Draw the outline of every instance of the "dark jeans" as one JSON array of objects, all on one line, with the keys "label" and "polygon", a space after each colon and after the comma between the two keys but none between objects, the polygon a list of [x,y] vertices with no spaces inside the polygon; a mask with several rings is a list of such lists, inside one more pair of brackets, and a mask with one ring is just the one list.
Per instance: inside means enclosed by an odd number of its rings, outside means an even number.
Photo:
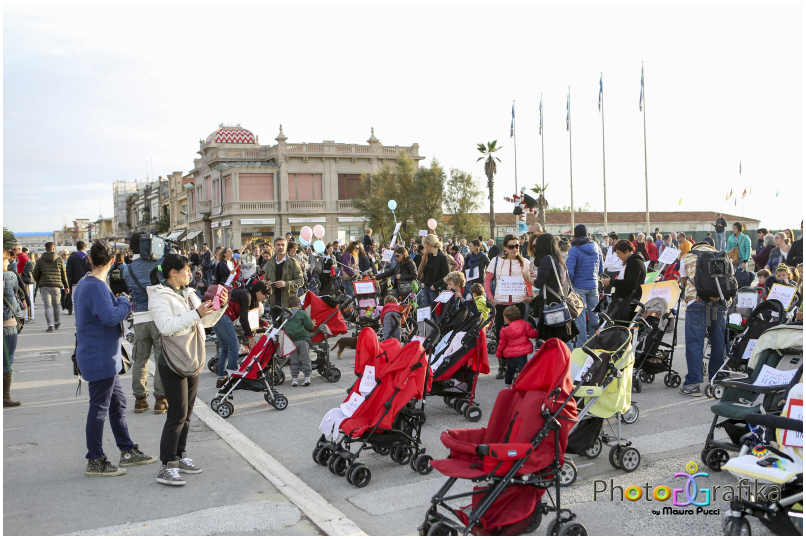
[{"label": "dark jeans", "polygon": [[508,385],[512,384],[516,371],[518,372],[522,371],[526,364],[528,360],[528,356],[524,355],[525,356],[514,357],[505,359],[506,363],[506,367],[505,384]]},{"label": "dark jeans", "polygon": [[110,424],[117,446],[122,451],[132,449],[136,446],[130,438],[126,420],[126,413],[127,399],[118,374],[112,377],[100,380],[88,382],[89,398],[89,407],[86,425],[87,459],[97,459],[105,455],[102,446],[104,425],[107,415],[109,416]]},{"label": "dark jeans", "polygon": [[439,290],[433,290],[429,287],[424,286],[422,290],[418,299],[418,306],[420,307],[431,306],[438,296],[440,292]]},{"label": "dark jeans", "polygon": [[[709,378],[715,374],[724,361],[726,345],[725,341],[726,321],[726,309],[717,302],[707,304],[702,301],[695,301],[685,309],[685,354],[688,371],[683,384],[685,388],[693,388],[703,382],[703,363],[706,331],[709,337],[711,349],[708,367]],[[716,309],[716,319],[709,320],[705,309],[708,305],[709,314]]]},{"label": "dark jeans", "polygon": [[17,344],[18,334],[16,325],[14,326],[3,326],[3,374],[11,373],[14,356]]},{"label": "dark jeans", "polygon": [[198,388],[200,375],[190,378],[183,377],[175,373],[167,366],[159,364],[158,366],[168,404],[168,410],[165,424],[163,430],[160,445],[160,459],[164,464],[177,460],[186,449],[186,444],[190,420],[192,414]]},{"label": "dark jeans", "polygon": [[225,313],[214,326],[214,330],[219,342],[220,350],[218,365],[218,375],[222,378],[225,374],[225,368],[231,370],[237,370],[237,364],[239,348],[239,344],[233,323],[229,316]]}]

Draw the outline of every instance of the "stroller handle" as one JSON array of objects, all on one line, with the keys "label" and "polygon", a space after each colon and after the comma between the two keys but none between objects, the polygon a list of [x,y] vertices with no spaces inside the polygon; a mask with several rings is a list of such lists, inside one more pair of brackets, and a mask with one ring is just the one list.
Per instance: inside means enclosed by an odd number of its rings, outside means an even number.
[{"label": "stroller handle", "polygon": [[438,340],[441,335],[441,330],[440,332],[439,326],[429,319],[425,319],[424,322],[432,328],[432,332],[427,339],[426,343],[431,344]]}]

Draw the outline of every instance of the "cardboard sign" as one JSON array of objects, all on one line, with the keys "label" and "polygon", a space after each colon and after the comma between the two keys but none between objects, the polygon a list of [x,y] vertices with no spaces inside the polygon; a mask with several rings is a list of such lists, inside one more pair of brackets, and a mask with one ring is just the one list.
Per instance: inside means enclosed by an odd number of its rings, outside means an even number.
[{"label": "cardboard sign", "polygon": [[499,278],[499,284],[496,291],[496,295],[503,296],[517,296],[525,294],[525,282],[521,276],[504,276]]},{"label": "cardboard sign", "polygon": [[[789,401],[786,412],[786,416],[794,420],[801,421],[803,420],[803,399],[793,399]],[[803,447],[803,433],[789,430],[785,430],[782,438],[783,445],[793,447]]]},{"label": "cardboard sign", "polygon": [[748,359],[750,358],[755,347],[757,343],[757,339],[750,339],[748,342],[747,346],[742,356],[742,359]]},{"label": "cardboard sign", "polygon": [[746,293],[739,293],[737,296],[737,308],[742,308],[753,309],[757,306],[758,302],[758,293]]},{"label": "cardboard sign", "polygon": [[774,283],[766,300],[777,300],[782,303],[785,309],[788,309],[792,302],[797,289],[797,288]]},{"label": "cardboard sign", "polygon": [[375,377],[375,367],[370,365],[366,365],[361,380],[359,387],[359,392],[363,394],[371,392],[375,387],[377,383]]},{"label": "cardboard sign", "polygon": [[476,280],[480,278],[480,270],[479,266],[476,266],[476,267],[472,269],[473,270],[469,269],[464,270],[466,275],[467,281]]},{"label": "cardboard sign", "polygon": [[354,289],[357,294],[375,294],[376,291],[374,281],[363,281],[361,282],[353,282]]},{"label": "cardboard sign", "polygon": [[417,322],[422,322],[425,320],[429,320],[431,319],[430,308],[428,307],[424,307],[422,308],[418,308],[417,311]]},{"label": "cardboard sign", "polygon": [[390,249],[384,249],[383,252],[382,258],[382,262],[390,262],[394,253],[394,251]]},{"label": "cardboard sign", "polygon": [[424,237],[428,235],[428,231],[426,230],[419,230],[419,235],[420,237]]},{"label": "cardboard sign", "polygon": [[396,223],[395,230],[394,228],[393,235],[397,235],[401,227],[402,223]]},{"label": "cardboard sign", "polygon": [[764,365],[756,381],[753,385],[765,387],[784,385],[788,385],[792,380],[797,372],[796,370],[786,371],[781,371],[773,368],[768,365]]},{"label": "cardboard sign", "polygon": [[681,252],[681,250],[670,247],[666,247],[661,254],[658,261],[662,264],[674,264],[678,258]]},{"label": "cardboard sign", "polygon": [[441,303],[446,303],[451,300],[451,299],[454,295],[454,292],[450,290],[446,290],[439,294],[435,301]]},{"label": "cardboard sign", "polygon": [[358,408],[365,400],[360,394],[356,393],[352,393],[348,401],[345,402],[340,405],[340,408],[343,414],[347,417],[351,417]]}]

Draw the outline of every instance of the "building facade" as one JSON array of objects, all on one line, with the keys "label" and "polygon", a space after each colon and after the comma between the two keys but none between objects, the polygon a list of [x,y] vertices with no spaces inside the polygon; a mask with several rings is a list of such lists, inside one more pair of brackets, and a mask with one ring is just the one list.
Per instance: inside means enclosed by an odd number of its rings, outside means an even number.
[{"label": "building facade", "polygon": [[23,247],[27,247],[30,253],[45,253],[45,244],[48,242],[54,242],[54,237],[46,233],[39,233],[25,234],[16,234],[17,242]]},{"label": "building facade", "polygon": [[145,187],[150,182],[137,180],[127,181],[115,181],[113,185],[113,202],[114,206],[113,227],[112,235],[116,241],[127,241],[132,231],[129,224],[129,215],[127,209],[127,203],[129,196]]},{"label": "building facade", "polygon": [[296,236],[302,227],[320,224],[325,228],[326,241],[362,236],[364,229],[364,218],[359,215],[353,204],[362,174],[375,172],[386,165],[393,166],[402,151],[418,165],[423,158],[416,143],[409,146],[385,146],[375,137],[374,128],[366,145],[336,143],[332,141],[317,143],[288,143],[281,126],[275,145],[261,145],[256,135],[239,125],[229,126],[222,125],[204,140],[200,140],[199,158],[195,159],[193,169],[180,180],[185,192],[178,188],[171,190],[171,218],[174,234],[182,229],[180,208],[187,204],[188,230],[178,239],[189,242],[185,246],[200,246],[204,241],[213,249],[218,246],[240,247],[248,242],[271,241],[273,237],[290,232]]},{"label": "building facade", "polygon": [[127,225],[129,232],[124,241],[128,241],[128,236],[134,232],[144,232],[167,233],[170,228],[170,218],[168,214],[169,200],[169,182],[161,177],[156,181],[149,182],[136,191],[128,195],[126,204],[127,210]]}]

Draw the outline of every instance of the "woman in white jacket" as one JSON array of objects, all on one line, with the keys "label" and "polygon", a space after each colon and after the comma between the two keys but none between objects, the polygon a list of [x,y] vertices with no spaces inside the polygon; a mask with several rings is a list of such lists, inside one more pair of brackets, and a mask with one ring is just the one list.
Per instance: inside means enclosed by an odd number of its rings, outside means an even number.
[{"label": "woman in white jacket", "polygon": [[[170,336],[188,335],[196,324],[201,324],[205,327],[212,327],[224,313],[228,299],[226,290],[221,294],[222,306],[217,312],[213,310],[212,302],[202,303],[198,296],[188,288],[191,276],[189,258],[173,254],[165,257],[161,265],[162,273],[166,278],[158,285],[147,287],[149,299],[149,311],[157,328],[161,335]],[[168,403],[168,410],[160,444],[160,457],[162,465],[156,482],[169,485],[185,485],[185,480],[180,476],[180,472],[194,474],[203,471],[186,455],[186,440],[199,382],[199,373],[192,377],[180,376],[169,367],[161,348],[158,353],[157,364]]]}]

